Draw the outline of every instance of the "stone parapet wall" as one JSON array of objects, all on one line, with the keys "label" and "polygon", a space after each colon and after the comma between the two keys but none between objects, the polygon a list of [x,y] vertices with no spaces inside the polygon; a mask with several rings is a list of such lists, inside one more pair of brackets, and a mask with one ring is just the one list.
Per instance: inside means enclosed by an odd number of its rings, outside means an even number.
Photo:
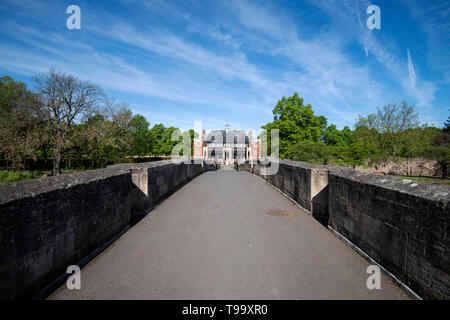
[{"label": "stone parapet wall", "polygon": [[30,298],[59,276],[65,273],[68,266],[76,263],[115,237],[129,225],[132,213],[146,211],[174,190],[203,172],[216,169],[215,164],[187,163],[169,160],[145,163],[115,165],[108,168],[0,185],[0,299]]},{"label": "stone parapet wall", "polygon": [[100,169],[96,170],[7,184],[0,186],[0,299],[28,297],[66,271],[68,265],[74,264],[117,234],[127,225],[130,219],[130,206],[129,195],[132,185],[130,172],[125,170]]},{"label": "stone parapet wall", "polygon": [[329,225],[343,235],[381,265],[394,274],[404,283],[424,298],[450,299],[450,256],[449,252],[450,204],[450,188],[443,186],[386,176],[385,177],[351,170],[331,170],[329,174],[329,212],[330,216]]},{"label": "stone parapet wall", "polygon": [[113,168],[130,170],[132,173],[133,188],[131,194],[132,201],[131,213],[142,213],[149,209],[159,201],[169,194],[174,190],[200,174],[206,171],[216,170],[216,165],[212,162],[205,162],[193,160],[188,161],[174,160],[163,160],[165,161],[131,164],[122,164],[109,166],[108,168]]}]

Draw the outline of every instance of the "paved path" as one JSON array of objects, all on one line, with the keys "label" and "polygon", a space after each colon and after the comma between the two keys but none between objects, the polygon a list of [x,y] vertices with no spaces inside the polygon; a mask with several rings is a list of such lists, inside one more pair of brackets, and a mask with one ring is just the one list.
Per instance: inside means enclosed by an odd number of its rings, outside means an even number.
[{"label": "paved path", "polygon": [[[236,172],[232,170],[220,170],[203,174],[182,187],[81,270],[81,290],[67,290],[64,285],[51,295],[49,299],[405,299],[406,295],[388,279],[382,276],[381,290],[368,290],[366,284],[368,263],[316,221],[263,181],[247,172]],[[294,216],[280,217],[265,214],[269,209],[280,209],[294,212]]]}]

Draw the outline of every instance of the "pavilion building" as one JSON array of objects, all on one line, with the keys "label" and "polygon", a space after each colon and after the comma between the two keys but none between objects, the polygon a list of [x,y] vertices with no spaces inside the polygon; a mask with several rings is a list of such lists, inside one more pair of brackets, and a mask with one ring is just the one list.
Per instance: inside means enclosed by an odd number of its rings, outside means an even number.
[{"label": "pavilion building", "polygon": [[194,158],[208,160],[213,160],[218,163],[228,165],[238,162],[242,162],[246,160],[256,160],[260,158],[260,139],[253,137],[251,129],[247,135],[242,129],[227,129],[214,129],[208,132],[208,133],[203,129],[201,138],[194,138]]}]

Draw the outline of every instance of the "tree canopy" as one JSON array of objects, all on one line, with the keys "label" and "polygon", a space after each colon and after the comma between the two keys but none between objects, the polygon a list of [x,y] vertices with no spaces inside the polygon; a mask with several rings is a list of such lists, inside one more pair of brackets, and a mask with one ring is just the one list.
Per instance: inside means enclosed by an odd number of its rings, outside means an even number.
[{"label": "tree canopy", "polygon": [[[170,155],[173,148],[181,139],[173,141],[172,136],[178,129],[174,127],[166,127],[162,124],[156,124],[151,128],[146,118],[139,114],[133,115],[127,103],[110,100],[96,84],[56,70],[52,69],[49,72],[38,74],[33,77],[34,90],[29,90],[24,83],[16,81],[7,75],[0,79],[0,159],[6,161],[8,167],[15,169],[23,168],[27,159],[47,158],[53,160],[53,175],[61,174],[62,164],[65,160],[88,159],[102,159],[110,163],[129,156],[155,156]],[[187,136],[193,136],[193,132],[187,132]]]},{"label": "tree canopy", "polygon": [[[340,165],[364,165],[367,160],[376,162],[382,159],[390,159],[420,157],[436,160],[444,178],[447,176],[450,139],[450,117],[446,122],[443,129],[419,124],[417,109],[405,101],[398,103],[391,103],[378,108],[376,112],[365,116],[360,115],[356,121],[354,131],[347,126],[340,130],[333,124],[327,125],[327,119],[319,115],[315,115],[311,105],[305,105],[303,100],[297,93],[290,97],[284,97],[278,101],[273,110],[274,120],[261,127],[267,130],[269,138],[271,129],[279,129],[279,137],[280,157],[317,163],[332,163]],[[268,144],[270,149],[270,138]]]},{"label": "tree canopy", "polygon": [[[12,169],[22,169],[27,159],[45,158],[53,160],[53,174],[60,174],[64,160],[103,159],[114,162],[132,156],[170,156],[174,147],[178,145],[177,153],[181,155],[189,148],[192,156],[194,130],[182,132],[176,127],[167,127],[160,123],[152,125],[143,115],[133,115],[127,103],[114,101],[106,96],[96,84],[56,70],[52,69],[46,73],[37,74],[32,78],[34,87],[30,89],[23,83],[6,76],[0,77],[0,158]],[[296,92],[289,97],[282,97],[273,108],[273,120],[262,127],[270,137],[272,130],[279,130],[279,153],[281,158],[312,162],[354,166],[363,165],[369,160],[421,157],[436,160],[443,177],[447,177],[450,160],[450,117],[445,121],[443,129],[419,123],[416,108],[406,102],[386,104],[374,113],[358,117],[353,130],[346,126],[340,130],[323,116],[315,114],[311,105],[306,103]],[[179,142],[190,141],[190,146]],[[264,134],[260,139],[267,141]],[[271,149],[269,138],[267,148]]]},{"label": "tree canopy", "polygon": [[304,105],[303,99],[299,97],[298,93],[294,93],[294,95],[288,98],[284,97],[277,103],[273,110],[274,117],[274,121],[263,126],[262,128],[266,130],[269,136],[272,129],[279,129],[279,148],[280,156],[285,157],[288,153],[291,146],[299,141],[312,141],[317,142],[321,141],[327,122],[326,118],[322,116],[316,116],[310,104]]}]

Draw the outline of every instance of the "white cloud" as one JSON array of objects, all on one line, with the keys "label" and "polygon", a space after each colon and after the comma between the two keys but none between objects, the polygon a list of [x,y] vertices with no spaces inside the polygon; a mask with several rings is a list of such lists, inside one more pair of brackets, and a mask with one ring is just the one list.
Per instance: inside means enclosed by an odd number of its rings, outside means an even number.
[{"label": "white cloud", "polygon": [[408,67],[409,77],[411,85],[414,88],[416,88],[416,75],[410,53],[409,48],[407,49]]},{"label": "white cloud", "polygon": [[237,3],[239,23],[249,29],[261,32],[271,37],[270,46],[267,50],[271,55],[287,57],[299,67],[301,71],[292,73],[288,76],[280,78],[280,92],[292,91],[299,91],[300,95],[304,97],[306,103],[311,103],[316,111],[325,112],[332,115],[332,121],[341,125],[345,123],[353,122],[359,112],[365,112],[360,109],[361,105],[372,106],[379,102],[377,96],[370,93],[379,86],[371,84],[370,75],[366,67],[354,63],[343,51],[339,39],[332,32],[320,34],[311,40],[304,40],[299,37],[293,24],[289,17],[280,14],[274,15],[266,9],[242,0]]},{"label": "white cloud", "polygon": [[[420,107],[426,108],[431,107],[435,97],[436,85],[429,81],[419,79],[415,70],[408,48],[408,57],[407,68],[402,67],[405,65],[402,58],[399,58],[397,52],[390,49],[396,44],[394,39],[389,40],[389,46],[377,40],[378,36],[375,32],[382,32],[383,28],[379,31],[369,30],[360,24],[359,10],[366,8],[371,3],[366,0],[357,0],[357,6],[353,6],[355,0],[344,0],[337,2],[318,2],[312,1],[312,3],[317,5],[327,12],[331,18],[335,20],[335,25],[342,26],[345,37],[351,37],[357,40],[368,58],[369,52],[385,70],[385,74],[393,80],[403,89],[404,95],[398,95],[397,101],[409,97]],[[387,41],[385,34],[383,40]],[[381,10],[383,18],[383,7]]]},{"label": "white cloud", "polygon": [[412,16],[419,24],[424,32],[427,36],[427,50],[426,54],[429,67],[442,73],[444,77],[444,81],[448,84],[450,84],[450,59],[448,58],[450,51],[450,1],[424,0],[409,1],[401,0],[402,3],[408,8]]},{"label": "white cloud", "polygon": [[[330,120],[340,126],[352,123],[358,113],[372,112],[375,107],[390,101],[393,92],[397,94],[399,90],[388,88],[387,84],[373,78],[369,66],[348,54],[348,44],[359,43],[366,61],[375,59],[408,96],[424,107],[432,105],[436,88],[433,83],[420,79],[420,68],[413,63],[411,52],[407,48],[407,64],[403,52],[400,58],[392,48],[380,42],[366,27],[360,10],[365,9],[367,1],[352,0],[311,2],[329,14],[331,20],[330,27],[321,29],[314,35],[302,36],[302,22],[294,21],[290,13],[269,4],[261,5],[242,0],[219,2],[222,15],[216,25],[216,16],[194,16],[180,4],[158,1],[145,2],[135,0],[122,2],[129,8],[150,11],[187,26],[184,30],[173,29],[162,22],[124,20],[107,12],[103,13],[98,21],[89,20],[89,24],[83,25],[85,38],[75,41],[56,31],[41,33],[40,29],[32,29],[8,22],[8,34],[31,47],[33,52],[26,52],[17,43],[0,51],[0,65],[5,69],[27,73],[46,70],[52,66],[94,81],[106,88],[137,95],[161,99],[178,104],[198,104],[209,110],[226,111],[269,120],[273,106],[282,95],[290,95],[297,90],[319,115],[325,113]],[[172,113],[169,117],[187,118],[190,112]],[[280,60],[280,64],[289,68],[275,68],[269,64],[275,60]],[[253,59],[254,54],[262,56],[261,60]],[[108,28],[104,27],[104,19],[108,20]]]}]

